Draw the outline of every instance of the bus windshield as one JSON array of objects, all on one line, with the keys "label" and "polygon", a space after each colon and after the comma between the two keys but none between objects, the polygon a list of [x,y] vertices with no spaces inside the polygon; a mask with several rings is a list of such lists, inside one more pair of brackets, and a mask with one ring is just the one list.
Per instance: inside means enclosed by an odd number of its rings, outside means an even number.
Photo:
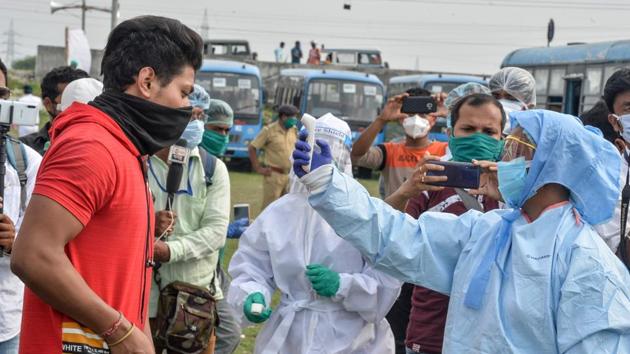
[{"label": "bus windshield", "polygon": [[458,82],[436,81],[430,81],[432,82],[427,82],[424,87],[427,90],[432,93],[438,93],[443,92],[448,94],[450,91],[457,87],[466,82]]},{"label": "bus windshield", "polygon": [[259,123],[260,101],[260,86],[258,78],[252,75],[246,75],[230,73],[212,72],[199,72],[197,75],[197,83],[207,90],[211,98],[223,100],[229,104],[234,112],[235,124],[242,124],[255,125]]},{"label": "bus windshield", "polygon": [[308,84],[307,105],[306,112],[318,118],[326,113],[330,113],[348,122],[351,128],[362,127],[369,125],[376,117],[383,102],[383,88],[375,84],[352,81],[326,79],[324,80],[313,80]]}]

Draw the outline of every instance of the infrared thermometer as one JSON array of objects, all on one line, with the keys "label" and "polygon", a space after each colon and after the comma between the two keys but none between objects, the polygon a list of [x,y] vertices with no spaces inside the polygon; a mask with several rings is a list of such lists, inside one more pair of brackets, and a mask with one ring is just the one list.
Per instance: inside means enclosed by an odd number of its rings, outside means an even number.
[{"label": "infrared thermometer", "polygon": [[311,148],[311,150],[309,153],[309,166],[302,166],[305,172],[309,173],[311,169],[313,154],[315,147],[315,132],[316,118],[310,115],[305,113],[301,118],[301,122],[306,130],[308,134],[306,143],[307,142]]}]

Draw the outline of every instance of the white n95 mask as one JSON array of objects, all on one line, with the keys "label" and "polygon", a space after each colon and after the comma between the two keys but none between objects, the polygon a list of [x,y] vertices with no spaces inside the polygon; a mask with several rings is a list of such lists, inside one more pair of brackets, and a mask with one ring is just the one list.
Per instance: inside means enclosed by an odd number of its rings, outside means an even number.
[{"label": "white n95 mask", "polygon": [[420,115],[413,115],[415,116],[408,117],[403,120],[403,127],[406,134],[407,135],[415,139],[418,138],[422,138],[428,135],[430,128],[430,124],[428,120],[419,116]]},{"label": "white n95 mask", "polygon": [[622,137],[626,142],[630,143],[630,114],[625,114],[620,116],[613,114],[613,115],[617,120],[622,127],[623,128],[623,132],[621,132]]}]

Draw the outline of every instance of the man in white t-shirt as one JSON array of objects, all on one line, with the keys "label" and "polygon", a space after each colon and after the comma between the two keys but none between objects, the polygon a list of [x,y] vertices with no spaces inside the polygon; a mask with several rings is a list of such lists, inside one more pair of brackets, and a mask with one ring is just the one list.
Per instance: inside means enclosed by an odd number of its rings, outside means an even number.
[{"label": "man in white t-shirt", "polygon": [[[17,171],[8,159],[5,163],[6,173],[4,179],[4,193],[3,212],[0,216],[0,265],[0,354],[18,354],[19,336],[21,321],[24,284],[10,271],[10,251],[22,220],[24,208],[30,198],[35,183],[35,179],[42,157],[35,151],[22,143],[12,140],[7,142],[6,149],[12,149],[14,144],[20,144],[23,149],[19,149],[24,155],[26,183],[22,186]],[[7,84],[7,73],[5,65],[0,60],[0,88],[5,88]],[[24,190],[24,203],[22,203],[22,187]],[[14,154],[14,159],[18,158]]]},{"label": "man in white t-shirt", "polygon": [[[24,85],[23,89],[24,95],[17,100],[20,102],[35,105],[37,106],[38,110],[42,108],[42,99],[39,97],[32,94],[33,90],[32,86],[28,85]],[[37,132],[39,128],[37,125],[24,125],[18,127],[18,136],[20,137]]]}]

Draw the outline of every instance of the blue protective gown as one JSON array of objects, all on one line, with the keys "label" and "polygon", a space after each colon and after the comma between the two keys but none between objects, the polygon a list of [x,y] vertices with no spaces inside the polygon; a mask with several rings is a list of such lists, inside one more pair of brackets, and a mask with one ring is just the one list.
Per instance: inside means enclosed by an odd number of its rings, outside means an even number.
[{"label": "blue protective gown", "polygon": [[630,275],[588,223],[583,221],[570,202],[550,208],[531,224],[523,215],[513,222],[508,243],[499,253],[492,267],[482,306],[478,311],[464,306],[464,298],[472,277],[486,251],[494,245],[503,215],[512,210],[498,210],[483,214],[473,210],[459,217],[450,214],[425,213],[417,220],[393,209],[382,201],[371,197],[360,184],[327,164],[301,179],[305,184],[316,191],[309,198],[310,203],[341,237],[353,244],[376,268],[401,280],[423,286],[450,296],[450,301],[444,341],[444,353],[630,353]]}]

